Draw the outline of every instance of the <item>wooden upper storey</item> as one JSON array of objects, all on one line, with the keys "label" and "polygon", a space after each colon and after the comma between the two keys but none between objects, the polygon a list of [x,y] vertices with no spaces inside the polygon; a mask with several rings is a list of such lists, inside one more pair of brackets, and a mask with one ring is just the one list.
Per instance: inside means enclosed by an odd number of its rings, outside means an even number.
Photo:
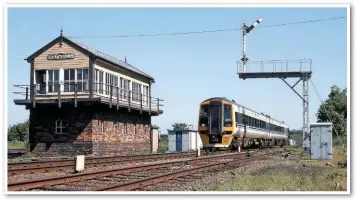
[{"label": "wooden upper storey", "polygon": [[[34,69],[51,69],[68,68],[89,67],[91,61],[97,65],[119,73],[125,76],[132,77],[137,79],[141,79],[143,82],[152,83],[154,82],[154,78],[146,73],[129,64],[125,61],[120,60],[116,58],[90,47],[76,41],[64,36],[59,36],[31,55],[25,59],[30,63],[34,64]],[[57,56],[62,54],[66,55],[71,54],[75,57],[71,59],[49,59],[48,55],[49,56],[57,55]]]},{"label": "wooden upper storey", "polygon": [[28,85],[29,97],[25,98],[30,100],[35,99],[39,103],[41,99],[46,101],[60,98],[64,99],[79,98],[103,98],[108,102],[120,102],[124,105],[132,106],[136,103],[141,108],[146,106],[148,108],[154,101],[158,102],[154,107],[159,106],[159,99],[151,97],[151,84],[154,83],[154,78],[129,64],[125,61],[120,60],[62,35],[53,40],[24,60],[31,63],[30,84]]},{"label": "wooden upper storey", "polygon": [[[33,59],[34,67],[35,70],[42,69],[58,69],[62,68],[66,69],[71,68],[78,68],[89,67],[89,55],[82,51],[78,50],[78,49],[71,46],[66,42],[62,42],[62,45],[60,45],[60,42],[57,42]],[[56,55],[61,53],[66,54],[74,54],[74,59],[53,60],[49,60],[48,57],[50,55]]]}]

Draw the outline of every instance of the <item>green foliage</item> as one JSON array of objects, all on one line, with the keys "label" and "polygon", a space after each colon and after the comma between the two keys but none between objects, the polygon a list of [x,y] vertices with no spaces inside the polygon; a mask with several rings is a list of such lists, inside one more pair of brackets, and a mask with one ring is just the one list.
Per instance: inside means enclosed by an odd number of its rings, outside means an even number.
[{"label": "green foliage", "polygon": [[173,125],[172,123],[173,130],[188,130],[188,124],[184,123],[174,123]]},{"label": "green foliage", "polygon": [[251,157],[253,153],[253,152],[248,150],[246,153],[246,157]]},{"label": "green foliage", "polygon": [[164,134],[161,134],[159,140],[159,142],[167,142],[168,144],[168,135]]},{"label": "green foliage", "polygon": [[318,122],[330,122],[330,120],[333,124],[333,135],[346,135],[347,127],[347,92],[346,88],[342,90],[336,86],[335,85],[331,87],[331,91],[326,101],[320,105],[320,107],[316,115],[317,117]]},{"label": "green foliage", "polygon": [[8,141],[8,145],[7,145],[9,149],[15,149],[24,148],[28,147],[26,145],[27,143],[19,141],[14,140],[12,141]]},{"label": "green foliage", "polygon": [[157,125],[155,124],[151,126],[153,129],[159,129],[161,128]]},{"label": "green foliage", "polygon": [[16,141],[27,142],[29,137],[29,120],[24,121],[26,122],[16,124],[8,127],[8,141]]},{"label": "green foliage", "polygon": [[290,130],[288,134],[289,139],[293,139],[296,143],[296,146],[301,146],[302,144],[302,140],[303,132],[302,130],[298,130],[292,129],[294,130]]},{"label": "green foliage", "polygon": [[341,136],[337,138],[335,137],[333,137],[333,142],[332,140],[333,144],[333,147],[343,147],[344,144],[346,148],[347,142],[347,136],[345,135],[341,135]]},{"label": "green foliage", "polygon": [[158,153],[166,153],[164,152],[168,151],[168,141],[160,141],[158,145]]}]

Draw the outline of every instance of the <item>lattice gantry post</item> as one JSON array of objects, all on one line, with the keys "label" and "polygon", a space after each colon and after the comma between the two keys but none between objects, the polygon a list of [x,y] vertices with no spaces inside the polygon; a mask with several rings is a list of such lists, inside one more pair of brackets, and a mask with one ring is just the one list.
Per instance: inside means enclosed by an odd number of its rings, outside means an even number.
[{"label": "lattice gantry post", "polygon": [[[249,61],[244,63],[244,61],[238,63],[238,72],[239,78],[243,79],[252,78],[279,78],[291,88],[293,92],[301,98],[303,102],[303,151],[310,153],[310,144],[309,117],[309,99],[308,82],[311,77],[312,71],[311,67],[312,61],[309,59],[304,59],[302,60],[278,60],[256,61]],[[301,96],[294,88],[301,80],[303,84],[303,92]],[[295,84],[291,85],[284,79],[289,78],[300,78]],[[247,66],[249,69],[247,73]]]}]

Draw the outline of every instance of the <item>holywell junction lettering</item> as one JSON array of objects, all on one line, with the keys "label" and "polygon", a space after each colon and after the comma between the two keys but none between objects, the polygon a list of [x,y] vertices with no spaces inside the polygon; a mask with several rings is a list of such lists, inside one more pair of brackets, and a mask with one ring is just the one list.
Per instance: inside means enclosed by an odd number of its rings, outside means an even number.
[{"label": "holywell junction lettering", "polygon": [[58,54],[49,54],[47,57],[48,60],[62,60],[73,59],[75,58],[75,54],[73,53],[68,53],[64,54],[60,53]]}]

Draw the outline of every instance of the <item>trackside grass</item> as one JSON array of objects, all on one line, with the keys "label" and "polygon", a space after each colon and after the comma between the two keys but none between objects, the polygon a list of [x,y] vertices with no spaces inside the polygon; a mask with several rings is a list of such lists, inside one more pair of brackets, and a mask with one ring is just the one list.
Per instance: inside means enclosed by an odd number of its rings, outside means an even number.
[{"label": "trackside grass", "polygon": [[[337,162],[343,159],[342,151],[339,147],[333,150],[333,160],[304,160],[298,155],[284,159],[278,159],[274,162],[279,164],[277,164],[264,167],[254,171],[250,171],[248,169],[259,163],[248,165],[242,170],[230,173],[230,178],[212,186],[209,190],[214,191],[347,191],[347,168]],[[285,150],[296,154],[302,153],[296,148],[290,148]]]}]

